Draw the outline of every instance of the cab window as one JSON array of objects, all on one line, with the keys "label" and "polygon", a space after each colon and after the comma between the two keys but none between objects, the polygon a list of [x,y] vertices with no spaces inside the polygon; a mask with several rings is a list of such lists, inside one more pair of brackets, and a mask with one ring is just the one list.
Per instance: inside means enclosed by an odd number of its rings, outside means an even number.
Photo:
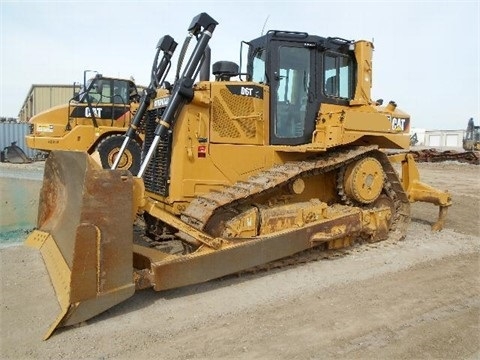
[{"label": "cab window", "polygon": [[353,75],[353,64],[350,58],[344,55],[331,53],[326,53],[324,57],[324,94],[328,97],[343,98],[348,99],[353,96],[353,87],[352,83]]},{"label": "cab window", "polygon": [[265,66],[265,49],[261,49],[255,53],[253,60],[253,67],[252,80],[253,82],[262,83],[260,84],[266,83]]},{"label": "cab window", "polygon": [[129,99],[128,84],[126,81],[114,80],[114,90],[112,95],[113,99],[112,99],[114,104],[127,104],[129,103]]},{"label": "cab window", "polygon": [[[86,95],[92,104],[129,104],[131,95],[136,95],[136,88],[127,81],[123,80],[101,79],[97,79]],[[86,96],[82,96],[81,102],[87,102]]]},{"label": "cab window", "polygon": [[274,75],[277,81],[276,98],[276,113],[274,125],[274,136],[277,138],[299,138],[304,137],[306,116],[306,112],[310,82],[310,50],[302,47],[297,47],[279,46],[279,65],[278,72]]}]

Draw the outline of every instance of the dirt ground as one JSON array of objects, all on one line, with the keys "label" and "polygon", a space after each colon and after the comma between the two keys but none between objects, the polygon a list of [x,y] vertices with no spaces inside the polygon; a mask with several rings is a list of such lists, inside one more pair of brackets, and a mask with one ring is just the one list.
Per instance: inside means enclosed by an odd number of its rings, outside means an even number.
[{"label": "dirt ground", "polygon": [[480,166],[455,163],[419,164],[423,181],[452,193],[454,203],[449,212],[445,230],[439,233],[430,233],[429,224],[436,218],[438,210],[433,205],[413,204],[412,219],[406,240],[395,243],[389,241],[356,247],[342,255],[332,256],[327,259],[265,272],[229,277],[207,283],[159,293],[148,290],[137,292],[133,297],[82,325],[59,330],[46,342],[41,338],[60,310],[39,252],[22,246],[1,249],[1,345],[0,358],[7,359],[224,359],[480,359]]}]

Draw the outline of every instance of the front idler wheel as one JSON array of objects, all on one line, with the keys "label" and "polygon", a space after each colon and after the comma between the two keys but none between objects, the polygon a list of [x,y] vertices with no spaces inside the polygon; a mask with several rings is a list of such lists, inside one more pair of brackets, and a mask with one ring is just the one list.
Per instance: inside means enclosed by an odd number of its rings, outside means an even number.
[{"label": "front idler wheel", "polygon": [[381,163],[376,159],[372,157],[366,157],[348,165],[344,172],[343,181],[343,189],[346,196],[358,203],[363,204],[372,204],[380,195],[384,186],[385,176]]}]

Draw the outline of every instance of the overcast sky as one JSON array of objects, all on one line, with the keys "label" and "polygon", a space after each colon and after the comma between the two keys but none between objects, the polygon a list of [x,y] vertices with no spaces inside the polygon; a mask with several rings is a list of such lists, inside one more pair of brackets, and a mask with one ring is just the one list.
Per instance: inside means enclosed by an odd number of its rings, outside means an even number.
[{"label": "overcast sky", "polygon": [[353,40],[374,40],[372,98],[396,101],[399,107],[411,115],[413,127],[431,129],[465,129],[470,116],[480,123],[480,62],[479,58],[480,8],[479,1],[281,1],[87,1],[1,1],[1,13],[0,116],[16,117],[32,84],[70,84],[82,81],[84,69],[96,70],[105,75],[127,78],[133,76],[138,84],[147,85],[156,45],[159,38],[168,33],[181,45],[187,33],[187,28],[194,16],[205,11],[219,22],[211,40],[212,61],[227,60],[238,62],[241,41],[256,38],[269,29],[303,31],[316,35],[340,37]]}]

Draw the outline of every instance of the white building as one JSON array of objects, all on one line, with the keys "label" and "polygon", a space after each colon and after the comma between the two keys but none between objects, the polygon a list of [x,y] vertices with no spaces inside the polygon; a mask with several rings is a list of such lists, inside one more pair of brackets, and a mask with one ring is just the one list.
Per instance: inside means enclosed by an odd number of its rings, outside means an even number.
[{"label": "white building", "polygon": [[415,133],[417,136],[417,141],[416,146],[428,147],[432,148],[443,149],[461,149],[463,140],[465,134],[465,130],[428,130],[420,128],[411,128],[410,133],[412,137]]}]

